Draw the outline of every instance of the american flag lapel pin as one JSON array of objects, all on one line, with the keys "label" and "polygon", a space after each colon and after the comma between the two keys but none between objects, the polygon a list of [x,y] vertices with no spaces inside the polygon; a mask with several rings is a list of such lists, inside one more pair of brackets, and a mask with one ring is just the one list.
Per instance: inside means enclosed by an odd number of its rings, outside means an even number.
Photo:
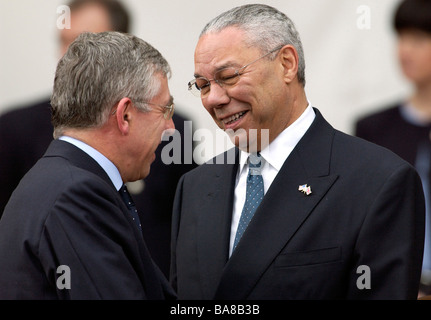
[{"label": "american flag lapel pin", "polygon": [[299,186],[298,190],[302,192],[308,196],[309,195],[312,193],[311,188],[310,186],[307,186],[307,184],[302,184],[304,185],[299,185]]}]

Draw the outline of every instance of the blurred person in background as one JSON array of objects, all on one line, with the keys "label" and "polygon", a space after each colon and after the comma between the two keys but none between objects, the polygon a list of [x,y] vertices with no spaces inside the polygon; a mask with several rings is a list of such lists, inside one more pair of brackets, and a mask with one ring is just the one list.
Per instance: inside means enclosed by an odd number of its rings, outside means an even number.
[{"label": "blurred person in background", "polygon": [[[0,217],[12,193],[24,175],[45,152],[49,144],[53,139],[53,127],[51,123],[51,106],[48,96],[45,101],[38,101],[33,104],[19,107],[2,115],[0,121]],[[164,142],[158,146],[156,159],[152,165],[150,175],[144,180],[139,180],[129,185],[129,189],[135,201],[143,226],[143,233],[152,256],[165,275],[168,275],[170,255],[169,256],[171,213],[176,185],[181,175],[193,168],[196,164],[175,164],[165,165],[162,161],[160,154],[162,149],[168,142]],[[130,32],[131,17],[127,9],[120,1],[112,0],[72,0],[68,5],[71,12],[71,29],[59,29],[59,44],[60,58],[71,44],[81,32],[92,32],[115,31],[126,33]],[[183,136],[185,118],[176,112],[173,118],[176,129]]]},{"label": "blurred person in background", "polygon": [[430,187],[431,177],[431,67],[431,0],[404,0],[398,5],[394,14],[393,25],[397,35],[399,64],[405,77],[413,84],[413,91],[410,96],[380,110],[364,116],[356,121],[355,128],[355,135],[390,149],[416,167],[422,179],[427,206],[426,219],[426,232],[420,291],[420,295],[431,294],[431,243],[430,235],[431,191]]}]

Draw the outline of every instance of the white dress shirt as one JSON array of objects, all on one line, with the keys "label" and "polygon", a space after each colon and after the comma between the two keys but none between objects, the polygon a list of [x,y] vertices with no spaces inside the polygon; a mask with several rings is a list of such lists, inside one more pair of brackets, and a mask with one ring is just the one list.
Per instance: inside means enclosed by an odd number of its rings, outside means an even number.
[{"label": "white dress shirt", "polygon": [[60,136],[59,140],[65,141],[74,145],[86,153],[98,163],[102,167],[109,177],[114,185],[117,191],[122,187],[123,183],[121,176],[116,166],[107,158],[101,153],[92,147],[81,141],[71,137],[67,136]]},{"label": "white dress shirt", "polygon": [[[314,121],[315,114],[310,104],[297,120],[284,130],[264,149],[260,153],[263,159],[262,166],[262,175],[264,183],[264,192],[266,193],[284,163],[296,145]],[[234,199],[232,220],[231,227],[229,256],[231,255],[234,241],[241,214],[245,202],[246,192],[246,183],[249,167],[247,161],[249,153],[240,150],[239,166],[236,181]]]}]

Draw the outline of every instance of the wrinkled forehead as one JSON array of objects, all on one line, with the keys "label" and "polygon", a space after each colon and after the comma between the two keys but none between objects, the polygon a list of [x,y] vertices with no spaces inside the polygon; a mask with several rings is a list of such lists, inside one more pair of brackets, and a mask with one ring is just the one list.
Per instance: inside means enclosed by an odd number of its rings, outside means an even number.
[{"label": "wrinkled forehead", "polygon": [[250,59],[250,57],[254,57],[259,50],[260,49],[251,47],[247,44],[245,32],[240,29],[233,27],[229,27],[217,32],[213,32],[203,35],[199,40],[196,47],[194,56],[195,70],[195,77],[203,76],[207,77],[217,71],[227,67],[240,67]]}]

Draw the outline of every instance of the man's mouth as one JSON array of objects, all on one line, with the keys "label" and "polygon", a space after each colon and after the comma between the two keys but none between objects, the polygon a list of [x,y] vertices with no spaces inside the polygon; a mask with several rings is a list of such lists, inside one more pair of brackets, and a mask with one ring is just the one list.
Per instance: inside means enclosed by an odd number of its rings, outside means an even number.
[{"label": "man's mouth", "polygon": [[229,117],[223,119],[222,122],[226,125],[227,125],[231,124],[244,116],[248,111],[244,111],[237,113]]}]

